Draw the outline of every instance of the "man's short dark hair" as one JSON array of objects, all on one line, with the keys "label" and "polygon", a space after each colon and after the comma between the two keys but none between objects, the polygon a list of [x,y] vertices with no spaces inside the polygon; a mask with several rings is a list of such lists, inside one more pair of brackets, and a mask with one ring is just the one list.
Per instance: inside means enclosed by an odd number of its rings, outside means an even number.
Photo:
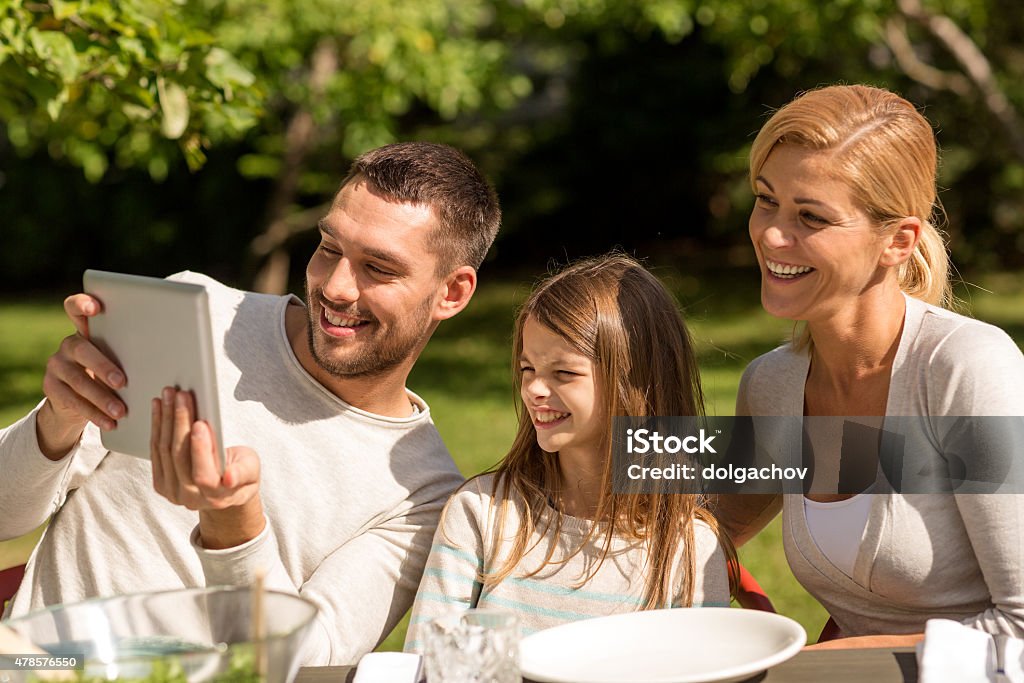
[{"label": "man's short dark hair", "polygon": [[498,231],[501,219],[501,212],[496,192],[470,159],[461,151],[446,145],[423,142],[401,142],[387,145],[364,153],[354,160],[341,187],[354,180],[365,180],[373,190],[390,200],[431,206],[438,218],[438,227],[428,240],[438,257],[438,274],[443,275],[460,266],[468,265],[478,269]]}]

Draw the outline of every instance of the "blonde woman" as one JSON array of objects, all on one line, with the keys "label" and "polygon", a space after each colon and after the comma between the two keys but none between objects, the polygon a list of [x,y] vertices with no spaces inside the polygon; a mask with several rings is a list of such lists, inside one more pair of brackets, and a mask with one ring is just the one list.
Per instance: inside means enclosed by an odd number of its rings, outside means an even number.
[{"label": "blonde woman", "polygon": [[538,286],[518,313],[514,333],[515,384],[521,396],[518,433],[509,452],[493,472],[473,478],[449,501],[434,541],[413,611],[405,649],[421,650],[420,626],[449,610],[492,606],[517,611],[524,634],[574,620],[643,609],[705,605],[728,606],[730,593],[726,557],[713,522],[696,495],[616,494],[611,485],[611,419],[617,415],[703,415],[702,394],[692,344],[674,299],[651,273],[627,256],[615,254],[575,263]]},{"label": "blonde woman", "polygon": [[[938,463],[950,455],[952,433],[939,427],[942,416],[1019,416],[1024,414],[1024,356],[1003,330],[946,310],[950,299],[946,245],[931,220],[938,208],[935,180],[937,157],[932,127],[909,102],[886,90],[851,84],[808,91],[775,113],[761,130],[752,147],[749,178],[756,197],[748,228],[760,268],[762,306],[773,315],[806,323],[791,342],[752,361],[743,375],[736,407],[739,415],[854,416],[917,416],[918,441]],[[860,492],[734,498],[720,512],[738,544],[753,534],[782,507],[785,551],[796,578],[829,610],[845,639],[838,646],[895,646],[916,643],[929,617],[951,618],[991,633],[1024,636],[1024,496],[1007,494],[899,493],[869,486]],[[836,464],[840,451],[815,448],[812,459],[819,470]],[[972,456],[989,456],[980,440]]]}]

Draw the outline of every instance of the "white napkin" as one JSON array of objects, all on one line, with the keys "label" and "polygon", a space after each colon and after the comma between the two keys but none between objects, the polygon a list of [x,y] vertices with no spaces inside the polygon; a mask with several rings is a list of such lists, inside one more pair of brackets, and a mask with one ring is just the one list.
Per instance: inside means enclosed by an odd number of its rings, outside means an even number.
[{"label": "white napkin", "polygon": [[1024,683],[1024,641],[1006,636],[994,636],[955,621],[943,619],[931,619],[926,622],[924,641],[917,646],[917,656],[919,672],[919,683]]},{"label": "white napkin", "polygon": [[1003,680],[999,683],[1024,683],[1024,639],[1014,638],[1007,636],[997,636],[996,640],[1000,663],[1002,667]]},{"label": "white napkin", "polygon": [[419,683],[421,676],[421,667],[422,659],[420,655],[410,653],[392,652],[377,652],[364,655],[360,660],[357,667],[354,683]]}]

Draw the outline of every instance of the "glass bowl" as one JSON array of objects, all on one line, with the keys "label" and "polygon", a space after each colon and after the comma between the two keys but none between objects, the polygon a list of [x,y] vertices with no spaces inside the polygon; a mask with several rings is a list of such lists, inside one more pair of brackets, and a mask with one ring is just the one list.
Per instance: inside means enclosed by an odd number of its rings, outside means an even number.
[{"label": "glass bowl", "polygon": [[[85,666],[74,674],[81,680],[127,680],[151,683],[253,683],[261,680],[259,665],[262,661],[267,683],[290,683],[299,669],[302,644],[318,611],[316,605],[298,596],[271,591],[262,592],[263,638],[255,637],[254,618],[258,611],[249,587],[211,587],[136,594],[87,600],[79,603],[54,606],[3,623],[55,656],[78,656]],[[9,670],[0,672],[0,683],[30,681],[32,672]]]}]

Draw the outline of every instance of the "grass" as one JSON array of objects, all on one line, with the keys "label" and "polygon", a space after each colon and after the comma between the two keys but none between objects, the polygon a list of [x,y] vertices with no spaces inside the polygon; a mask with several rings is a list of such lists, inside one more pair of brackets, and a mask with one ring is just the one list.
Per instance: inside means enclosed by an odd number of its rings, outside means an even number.
[{"label": "grass", "polygon": [[4,388],[0,394],[0,425],[8,425],[21,417],[42,398],[41,380],[47,358],[56,351],[61,339],[74,332],[74,328],[64,315],[60,299],[56,297],[54,301],[40,302],[10,302],[0,303],[0,387]]},{"label": "grass", "polygon": [[[514,281],[497,282],[485,280],[468,310],[440,326],[417,365],[408,384],[431,404],[434,419],[463,474],[472,475],[498,462],[510,443],[516,426],[511,388],[511,325],[514,308],[526,295],[530,284]],[[666,268],[655,270],[686,304],[687,320],[697,346],[709,414],[731,416],[740,374],[747,362],[786,339],[792,324],[764,315],[756,296],[758,276],[751,272],[718,272],[704,276]],[[71,329],[58,300],[43,302],[0,302],[0,387],[0,425],[6,425],[23,416],[41,397],[41,379],[46,360]],[[776,521],[740,551],[742,563],[759,579],[780,612],[799,620],[814,640],[826,618],[826,612],[793,580],[782,551],[780,523]],[[979,282],[986,290],[974,288],[959,293],[975,316],[1002,326],[1020,343],[1024,340],[1024,284],[1015,275],[990,275]],[[35,541],[35,537],[0,543],[0,568],[23,562]],[[384,643],[381,649],[401,649],[405,622]]]}]

